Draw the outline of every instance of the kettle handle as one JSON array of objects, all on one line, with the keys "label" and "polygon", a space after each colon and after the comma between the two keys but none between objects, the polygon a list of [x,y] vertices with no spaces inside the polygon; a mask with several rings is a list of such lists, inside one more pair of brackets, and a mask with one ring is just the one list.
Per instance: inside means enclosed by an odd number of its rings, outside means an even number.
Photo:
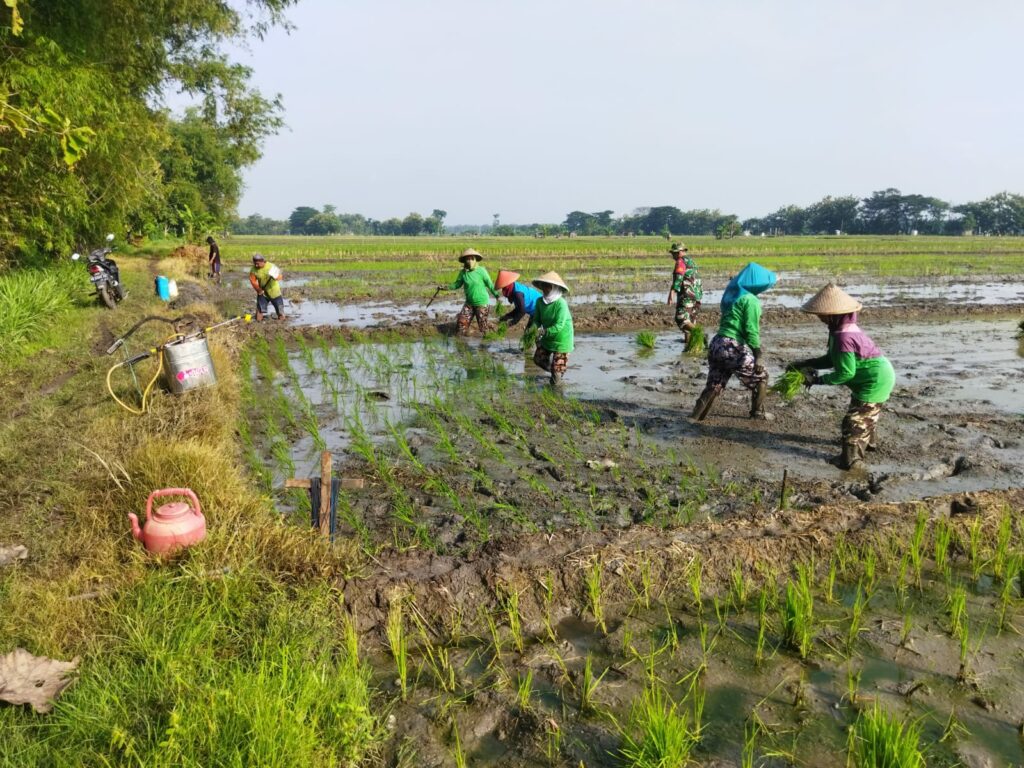
[{"label": "kettle handle", "polygon": [[185,488],[167,488],[153,491],[148,497],[146,505],[146,521],[149,522],[152,512],[153,501],[156,498],[168,496],[185,496],[190,499],[193,513],[198,516],[201,516],[201,509],[199,501],[196,495],[191,489]]}]

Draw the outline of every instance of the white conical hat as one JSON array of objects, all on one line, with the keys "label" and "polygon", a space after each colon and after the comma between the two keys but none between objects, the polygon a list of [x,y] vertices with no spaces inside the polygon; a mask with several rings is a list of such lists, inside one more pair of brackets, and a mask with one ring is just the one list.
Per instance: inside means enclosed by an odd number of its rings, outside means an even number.
[{"label": "white conical hat", "polygon": [[839,315],[857,312],[862,309],[862,304],[849,295],[835,284],[830,282],[805,303],[801,308],[803,312],[819,315]]},{"label": "white conical hat", "polygon": [[532,281],[534,286],[541,287],[537,284],[546,284],[558,286],[568,293],[569,289],[559,275],[553,271],[549,271]]}]

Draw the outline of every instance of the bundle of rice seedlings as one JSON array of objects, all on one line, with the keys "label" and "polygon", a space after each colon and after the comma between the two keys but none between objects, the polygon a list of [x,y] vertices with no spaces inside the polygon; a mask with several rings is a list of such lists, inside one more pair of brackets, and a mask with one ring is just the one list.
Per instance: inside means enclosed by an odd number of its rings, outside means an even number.
[{"label": "bundle of rice seedlings", "polygon": [[636,334],[635,341],[639,346],[645,349],[654,349],[656,338],[653,332],[649,331],[642,331]]},{"label": "bundle of rice seedlings", "polygon": [[788,370],[777,378],[770,388],[774,392],[779,393],[784,401],[791,401],[800,392],[805,380],[803,372],[796,370]]},{"label": "bundle of rice seedlings", "polygon": [[521,338],[520,342],[522,349],[527,350],[531,349],[535,345],[538,333],[538,330],[536,326],[531,326],[526,329]]},{"label": "bundle of rice seedlings", "polygon": [[1020,340],[1024,340],[1024,320],[1021,320],[1018,325],[1018,331],[1015,337]]},{"label": "bundle of rice seedlings", "polygon": [[685,346],[685,353],[689,355],[696,356],[704,353],[707,348],[707,341],[705,332],[702,325],[695,325],[691,330]]},{"label": "bundle of rice seedlings", "polygon": [[486,341],[499,340],[505,338],[507,331],[507,323],[498,323],[494,329],[486,332],[482,338]]}]

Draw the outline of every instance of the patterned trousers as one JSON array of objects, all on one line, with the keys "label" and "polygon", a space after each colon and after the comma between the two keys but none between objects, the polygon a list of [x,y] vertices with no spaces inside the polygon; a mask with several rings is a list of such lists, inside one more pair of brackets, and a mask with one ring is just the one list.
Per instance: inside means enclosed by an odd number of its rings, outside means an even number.
[{"label": "patterned trousers", "polygon": [[553,380],[557,377],[561,377],[567,369],[568,353],[556,352],[547,350],[538,345],[535,351],[533,358],[534,362],[541,368],[550,372]]},{"label": "patterned trousers", "polygon": [[855,448],[858,455],[862,457],[867,447],[875,444],[875,434],[878,420],[883,407],[882,403],[866,403],[852,397],[842,424],[842,439],[844,443]]},{"label": "patterned trousers", "polygon": [[468,332],[472,318],[476,318],[479,330],[483,333],[487,330],[490,307],[486,305],[482,306],[472,306],[465,303],[457,316],[457,334],[464,334]]},{"label": "patterned trousers", "polygon": [[697,314],[701,306],[701,302],[685,294],[680,294],[677,301],[674,320],[680,330],[685,332],[689,330],[694,326]]},{"label": "patterned trousers", "polygon": [[768,378],[767,370],[756,371],[754,357],[750,348],[733,339],[717,334],[710,344],[708,357],[709,367],[707,382],[707,387],[720,394],[734,373],[748,390],[755,390],[761,382],[766,382]]}]

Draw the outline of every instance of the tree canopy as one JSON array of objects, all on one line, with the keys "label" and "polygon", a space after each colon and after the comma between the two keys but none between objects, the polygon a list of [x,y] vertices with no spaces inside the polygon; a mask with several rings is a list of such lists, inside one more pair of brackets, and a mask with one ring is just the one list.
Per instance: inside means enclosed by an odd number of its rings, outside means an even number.
[{"label": "tree canopy", "polygon": [[[186,235],[225,224],[234,215],[241,189],[241,169],[259,159],[262,141],[281,126],[279,99],[265,97],[249,85],[250,70],[227,59],[226,45],[264,34],[273,25],[285,23],[283,12],[297,0],[249,0],[239,8],[220,0],[7,0],[0,9],[0,261],[64,252],[74,244],[97,239],[104,231],[173,232]],[[173,116],[164,105],[165,95],[180,90],[196,104],[180,116]]]}]

